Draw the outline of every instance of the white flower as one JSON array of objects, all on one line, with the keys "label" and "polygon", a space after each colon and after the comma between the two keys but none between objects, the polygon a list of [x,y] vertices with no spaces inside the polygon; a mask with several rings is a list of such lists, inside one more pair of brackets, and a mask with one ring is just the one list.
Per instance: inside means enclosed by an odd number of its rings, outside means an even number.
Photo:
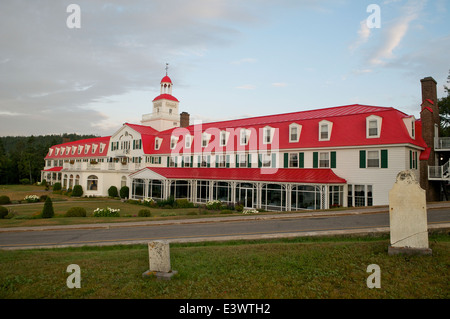
[{"label": "white flower", "polygon": [[244,209],[243,214],[251,214],[260,213],[255,209],[251,209],[249,210],[245,210]]}]

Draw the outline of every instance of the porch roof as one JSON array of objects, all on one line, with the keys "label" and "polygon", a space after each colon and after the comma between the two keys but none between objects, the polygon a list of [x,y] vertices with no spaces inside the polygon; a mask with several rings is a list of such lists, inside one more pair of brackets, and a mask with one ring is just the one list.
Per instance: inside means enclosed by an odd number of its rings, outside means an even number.
[{"label": "porch roof", "polygon": [[137,179],[141,178],[164,179],[178,179],[185,180],[196,179],[200,180],[249,181],[276,182],[298,183],[317,184],[345,184],[346,180],[338,176],[330,169],[321,168],[313,169],[295,168],[297,169],[273,168],[183,168],[147,167],[129,175],[130,178]]}]

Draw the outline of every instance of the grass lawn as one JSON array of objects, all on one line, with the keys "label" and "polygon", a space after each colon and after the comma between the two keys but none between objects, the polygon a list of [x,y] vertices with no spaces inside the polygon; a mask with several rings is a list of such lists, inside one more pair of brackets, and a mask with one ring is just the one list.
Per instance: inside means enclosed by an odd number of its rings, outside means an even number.
[{"label": "grass lawn", "polygon": [[[16,218],[8,219],[0,219],[0,228],[13,227],[45,226],[48,225],[62,225],[96,223],[106,223],[157,220],[166,219],[193,218],[219,216],[225,216],[218,211],[210,211],[205,209],[195,208],[181,208],[173,209],[151,208],[141,205],[126,203],[116,199],[106,198],[80,198],[54,194],[50,191],[45,191],[45,187],[30,185],[0,185],[0,196],[5,195],[9,197],[13,204],[3,206],[14,212]],[[44,204],[43,202],[35,203],[25,203],[24,198],[28,195],[35,195],[40,196],[44,194],[50,196],[52,200],[55,213],[55,217],[50,219],[32,218],[34,216],[39,215],[42,211]],[[120,217],[90,217],[96,208],[105,208],[110,207],[116,209],[120,209]],[[75,206],[86,208],[88,218],[69,218],[64,216],[68,209]],[[150,209],[152,217],[138,217],[138,212],[142,209]],[[234,212],[234,214],[242,214],[240,213]],[[17,201],[21,201],[20,205]]]},{"label": "grass lawn", "polygon": [[[0,299],[20,298],[58,298],[81,299],[144,298],[185,299],[236,298],[315,299],[344,298],[348,299],[421,298],[449,299],[450,295],[449,283],[450,241],[448,234],[430,234],[430,247],[433,251],[433,256],[388,256],[387,251],[389,241],[388,237],[353,237],[301,238],[267,241],[240,241],[216,243],[171,244],[171,267],[179,273],[169,281],[161,281],[154,278],[142,278],[142,273],[148,269],[148,248],[143,245],[7,251],[0,251]],[[81,269],[81,289],[69,289],[65,283],[70,274],[65,271],[70,264],[78,264]],[[381,288],[368,289],[366,282],[369,275],[366,268],[371,264],[379,265],[381,273]]]}]

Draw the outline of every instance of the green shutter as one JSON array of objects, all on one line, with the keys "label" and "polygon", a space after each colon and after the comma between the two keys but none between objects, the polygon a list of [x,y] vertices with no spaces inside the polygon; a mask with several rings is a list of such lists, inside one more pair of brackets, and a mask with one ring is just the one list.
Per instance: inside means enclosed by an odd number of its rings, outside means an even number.
[{"label": "green shutter", "polygon": [[226,167],[229,168],[230,166],[230,155],[226,155]]},{"label": "green shutter", "polygon": [[411,170],[413,167],[413,154],[411,149],[409,152],[410,166],[409,164]]},{"label": "green shutter", "polygon": [[284,168],[288,168],[289,166],[288,167],[289,163],[289,155],[288,153],[284,153]]},{"label": "green shutter", "polygon": [[237,153],[235,157],[236,158],[235,167],[238,168],[239,168],[239,156]]},{"label": "green shutter", "polygon": [[304,154],[305,153],[301,152],[299,154],[299,166],[300,168],[304,168]]},{"label": "green shutter", "polygon": [[251,154],[248,154],[248,160],[247,167],[250,168],[251,168],[252,164],[251,159]]},{"label": "green shutter", "polygon": [[169,167],[169,163],[170,159],[168,155],[167,158],[167,165],[165,166]]},{"label": "green shutter", "polygon": [[414,165],[415,163],[414,168],[417,169],[418,161],[418,153],[416,150],[415,155],[415,160]]},{"label": "green shutter", "polygon": [[215,157],[215,167],[217,168],[218,167],[219,157],[217,154]]},{"label": "green shutter", "polygon": [[209,169],[210,165],[210,155],[208,155],[207,158],[207,166]]},{"label": "green shutter", "polygon": [[193,156],[191,156],[190,167],[193,167]]},{"label": "green shutter", "polygon": [[313,152],[313,168],[318,168],[318,152]]},{"label": "green shutter", "polygon": [[178,158],[179,157],[175,156],[175,167],[178,167]]},{"label": "green shutter", "polygon": [[271,166],[272,168],[276,168],[276,154],[274,153],[272,153],[272,157]]},{"label": "green shutter", "polygon": [[334,151],[332,151],[330,157],[331,155],[331,168],[336,168],[336,152]]},{"label": "green shutter", "polygon": [[202,166],[201,165],[201,156],[198,156],[197,168],[198,167]]},{"label": "green shutter", "polygon": [[360,150],[360,168],[366,168],[366,151],[364,150]]},{"label": "green shutter", "polygon": [[258,154],[258,167],[261,168],[262,166],[262,154]]},{"label": "green shutter", "polygon": [[388,168],[388,150],[381,150],[381,168]]}]

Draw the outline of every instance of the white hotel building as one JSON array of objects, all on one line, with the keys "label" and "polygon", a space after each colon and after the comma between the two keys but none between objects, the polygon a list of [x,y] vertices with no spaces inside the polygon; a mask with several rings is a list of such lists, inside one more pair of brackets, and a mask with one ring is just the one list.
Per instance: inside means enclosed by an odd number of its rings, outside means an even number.
[{"label": "white hotel building", "polygon": [[[367,106],[359,104],[227,121],[189,125],[189,114],[179,112],[179,102],[172,94],[173,83],[167,75],[162,79],[160,95],[153,100],[153,112],[142,116],[141,125],[126,123],[111,136],[88,139],[52,146],[46,157],[42,178],[51,183],[60,182],[66,190],[77,184],[82,185],[85,196],[107,196],[109,187],[114,185],[119,189],[126,184],[130,189],[129,197],[135,199],[152,198],[157,200],[171,197],[185,198],[197,204],[217,199],[227,203],[242,203],[245,207],[279,211],[329,208],[335,206],[367,206],[388,204],[388,193],[396,179],[396,175],[403,170],[413,170],[419,178],[425,174],[424,188],[431,189],[437,185],[427,173],[437,160],[433,140],[439,138],[433,125],[423,123],[424,118],[433,118],[437,109],[437,100],[427,96],[429,86],[435,90],[436,82],[431,78],[422,79],[423,100],[420,120],[390,107]],[[422,129],[431,130],[432,142],[426,142]]]}]

